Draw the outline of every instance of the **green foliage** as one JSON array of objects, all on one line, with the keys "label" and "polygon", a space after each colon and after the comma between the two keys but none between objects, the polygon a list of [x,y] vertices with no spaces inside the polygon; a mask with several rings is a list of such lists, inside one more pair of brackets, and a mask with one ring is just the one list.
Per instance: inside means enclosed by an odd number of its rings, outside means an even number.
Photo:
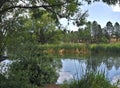
[{"label": "green foliage", "polygon": [[[57,77],[56,68],[53,66],[56,64],[54,64],[52,59],[45,56],[40,55],[39,57],[35,57],[35,56],[32,58],[27,59],[25,58],[26,59],[21,59],[13,61],[13,62],[10,66],[7,72],[6,71],[6,75],[0,75],[1,76],[0,81],[1,82],[3,83],[0,83],[1,88],[15,88],[17,87],[22,88],[26,87],[24,88],[37,88],[41,86],[44,86],[46,84],[55,83],[57,81]],[[7,74],[7,78],[6,76]]]},{"label": "green foliage", "polygon": [[[36,36],[36,40],[40,43],[42,44],[49,43],[54,43],[60,41],[60,37],[62,37],[62,31],[56,27],[56,25],[55,20],[51,18],[50,14],[46,12],[43,13],[38,17],[36,19],[30,20],[32,23],[32,30],[35,36]],[[31,25],[29,22],[29,27],[30,29]]]},{"label": "green foliage", "polygon": [[[13,43],[17,48],[17,44],[22,44],[21,41],[24,37],[21,31],[28,32],[26,35],[25,37],[29,36],[30,34],[29,32],[33,32],[34,30],[34,34],[31,34],[33,38],[38,41],[42,44],[47,43],[59,43],[58,40],[61,40],[61,35],[62,37],[61,31],[56,30],[59,25],[59,19],[61,18],[65,18],[69,19],[74,17],[75,13],[81,13],[78,8],[80,7],[77,7],[81,5],[79,1],[73,0],[67,1],[69,0],[42,0],[44,1],[37,0],[31,1],[33,0],[27,0],[23,1],[17,0],[11,2],[11,1],[2,0],[0,4],[0,54],[4,54],[3,53],[6,47],[8,47],[8,45],[12,45],[13,44],[9,42],[13,42],[15,38],[15,40],[18,42],[20,39],[20,42],[16,44]],[[19,39],[15,37],[20,36]],[[12,38],[14,38],[13,41]],[[57,34],[60,33],[59,35]],[[27,22],[26,20],[27,18]],[[7,41],[6,39],[7,37]],[[14,34],[14,37],[13,36]]]},{"label": "green foliage", "polygon": [[6,79],[3,74],[0,73],[0,88],[7,88],[5,87],[6,83]]},{"label": "green foliage", "polygon": [[[39,51],[38,44],[40,44],[36,41],[37,39],[36,33],[35,34],[34,31],[36,32],[37,29],[35,30],[33,30],[32,24],[32,20],[25,18],[27,19],[21,17],[20,20],[21,24],[17,23],[19,24],[14,25],[15,27],[9,31],[5,37],[6,37],[6,43],[7,53],[9,57],[9,59],[12,59],[13,61],[13,62],[10,66],[7,72],[2,76],[5,78],[0,79],[0,83],[2,81],[4,81],[0,84],[1,88],[38,88],[39,86],[43,86],[43,85],[51,83],[55,83],[57,79],[57,77],[56,68],[54,67],[53,60],[50,58],[48,58],[40,52]],[[46,14],[43,17],[43,18],[48,17]],[[41,27],[45,27],[44,23],[42,23],[43,26]],[[21,25],[21,27],[17,27],[17,25]],[[38,26],[42,26],[40,25],[36,24]],[[42,17],[41,20],[43,20]],[[49,21],[51,21],[50,18]],[[51,27],[51,25],[48,26]],[[53,28],[52,28],[53,30],[55,29]],[[52,30],[47,30],[50,31]],[[7,74],[7,78],[6,76]],[[23,23],[25,24],[22,24]],[[5,85],[6,84],[8,85]]]},{"label": "green foliage", "polygon": [[[80,13],[79,10],[80,9],[79,6],[81,6],[81,2],[79,2],[76,0],[69,0],[71,1],[66,0],[62,1],[63,0],[42,0],[44,1],[37,0],[31,1],[33,0],[27,0],[23,1],[15,0],[17,1],[12,1],[12,3],[6,1],[2,1],[0,5],[0,14],[2,15],[8,13],[14,13],[18,14],[15,16],[20,16],[18,15],[22,13],[26,12],[25,13],[29,10],[29,11],[34,10],[34,15],[32,15],[36,18],[37,18],[41,15],[41,11],[37,11],[39,10],[43,10],[51,14],[51,17],[56,20],[57,23],[59,23],[59,18],[68,18],[66,19],[72,18],[75,14],[76,13]],[[22,1],[22,5],[21,3]],[[13,5],[14,3],[14,7]]]}]

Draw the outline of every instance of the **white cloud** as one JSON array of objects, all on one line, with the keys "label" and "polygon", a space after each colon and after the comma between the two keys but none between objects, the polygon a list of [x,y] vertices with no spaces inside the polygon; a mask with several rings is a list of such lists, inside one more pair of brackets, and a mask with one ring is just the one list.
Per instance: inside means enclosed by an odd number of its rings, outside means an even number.
[{"label": "white cloud", "polygon": [[119,4],[115,4],[117,5],[111,6],[113,12],[120,12],[120,5]]},{"label": "white cloud", "polygon": [[57,84],[61,84],[65,82],[63,81],[67,81],[67,82],[73,79],[73,75],[68,72],[59,72],[59,77],[57,81]]}]

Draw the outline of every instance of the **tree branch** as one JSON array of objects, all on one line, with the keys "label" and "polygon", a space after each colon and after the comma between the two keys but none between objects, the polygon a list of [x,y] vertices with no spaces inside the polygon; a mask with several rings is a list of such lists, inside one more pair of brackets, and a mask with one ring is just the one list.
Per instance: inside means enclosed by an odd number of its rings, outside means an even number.
[{"label": "tree branch", "polygon": [[58,4],[50,5],[46,5],[34,6],[23,6],[19,5],[17,6],[13,6],[0,10],[0,14],[1,14],[11,9],[19,8],[22,9],[22,8],[25,9],[31,9],[42,8],[55,7],[61,6],[65,4],[63,2],[62,4]]},{"label": "tree branch", "polygon": [[0,0],[0,9],[3,5],[3,4],[8,0]]}]

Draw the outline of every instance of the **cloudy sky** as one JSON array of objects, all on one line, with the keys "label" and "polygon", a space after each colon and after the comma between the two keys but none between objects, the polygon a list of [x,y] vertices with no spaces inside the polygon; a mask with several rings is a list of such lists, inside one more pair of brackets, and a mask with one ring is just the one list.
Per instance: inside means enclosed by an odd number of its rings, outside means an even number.
[{"label": "cloudy sky", "polygon": [[[82,8],[82,10],[88,10],[89,17],[88,15],[87,19],[88,21],[92,21],[96,20],[98,23],[99,24],[103,27],[105,26],[108,21],[111,21],[113,24],[113,26],[115,22],[119,22],[120,24],[120,6],[118,4],[114,6],[108,6],[107,4],[100,2],[96,2],[90,5],[85,4]],[[68,28],[68,29],[72,30],[76,30],[79,29],[71,24]],[[61,22],[65,25],[67,25],[65,21],[65,19],[61,20]]]},{"label": "cloudy sky", "polygon": [[115,22],[119,22],[120,24],[120,8],[118,4],[114,6],[109,6],[106,4],[101,2],[97,2],[95,3],[94,3],[88,6],[89,5],[82,6],[84,7],[82,8],[87,10],[88,8],[88,13],[89,15],[87,19],[91,21],[92,21],[96,20],[103,28],[109,20],[110,21],[114,24]]}]

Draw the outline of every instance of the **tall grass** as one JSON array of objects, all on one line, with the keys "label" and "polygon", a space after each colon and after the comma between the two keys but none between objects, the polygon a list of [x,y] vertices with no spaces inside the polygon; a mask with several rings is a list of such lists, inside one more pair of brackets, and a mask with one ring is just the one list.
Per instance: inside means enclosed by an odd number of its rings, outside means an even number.
[{"label": "tall grass", "polygon": [[73,43],[65,43],[61,44],[49,44],[39,45],[39,51],[51,54],[80,54],[87,55],[91,53],[89,52],[95,53],[99,53],[97,54],[104,53],[109,53],[107,54],[111,53],[118,54],[120,53],[120,43],[110,44],[92,44],[86,45],[88,44]]},{"label": "tall grass", "polygon": [[113,54],[117,53],[115,54],[120,53],[120,43],[115,43],[117,44],[95,44],[91,45],[91,51],[94,53],[115,53]]},{"label": "tall grass", "polygon": [[75,80],[70,83],[67,84],[67,83],[62,86],[62,88],[119,88],[116,86],[111,84],[109,80],[107,80],[104,74],[89,72],[87,74],[83,76],[81,80]]},{"label": "tall grass", "polygon": [[73,43],[64,43],[62,44],[49,44],[41,45],[39,46],[40,50],[48,53],[64,53],[62,54],[71,53],[78,53],[76,54],[82,53],[82,54],[87,52],[88,51],[85,44]]},{"label": "tall grass", "polygon": [[41,48],[46,49],[51,49],[51,48],[56,50],[63,49],[69,49],[67,50],[72,49],[76,49],[77,48],[82,49],[84,45],[85,44],[72,43],[65,43],[61,44],[48,44],[40,45]]}]

